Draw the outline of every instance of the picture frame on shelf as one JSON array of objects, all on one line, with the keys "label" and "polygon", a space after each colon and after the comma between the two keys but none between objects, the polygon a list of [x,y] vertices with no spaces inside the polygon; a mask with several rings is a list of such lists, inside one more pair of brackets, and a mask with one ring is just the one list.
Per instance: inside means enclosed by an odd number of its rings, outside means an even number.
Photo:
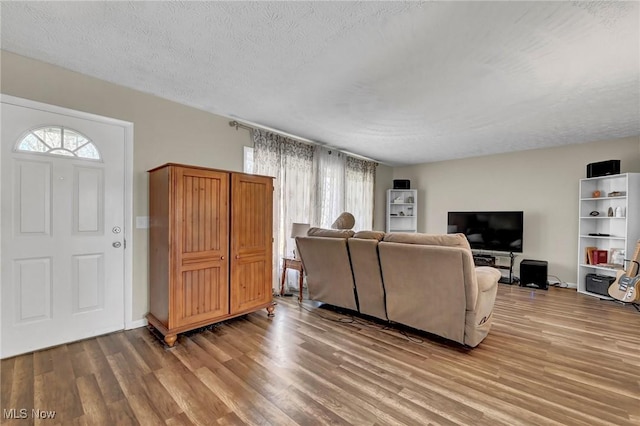
[{"label": "picture frame on shelf", "polygon": [[611,264],[623,266],[624,265],[625,253],[625,249],[623,248],[612,248],[611,250],[610,248],[609,263]]}]

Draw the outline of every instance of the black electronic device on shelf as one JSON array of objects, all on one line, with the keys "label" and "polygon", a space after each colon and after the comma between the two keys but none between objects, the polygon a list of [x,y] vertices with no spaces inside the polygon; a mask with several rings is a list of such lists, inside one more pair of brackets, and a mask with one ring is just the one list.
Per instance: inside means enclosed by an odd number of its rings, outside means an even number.
[{"label": "black electronic device on shelf", "polygon": [[597,177],[620,174],[620,160],[608,160],[599,162],[591,163],[587,165],[587,178]]},{"label": "black electronic device on shelf", "polygon": [[615,277],[595,274],[596,273],[588,273],[585,277],[585,287],[587,291],[593,293],[598,294],[609,297],[608,290],[609,286],[615,281]]},{"label": "black electronic device on shelf", "polygon": [[406,189],[406,190],[410,189],[410,180],[402,179],[395,179],[397,180],[393,180],[393,189]]},{"label": "black electronic device on shelf", "polygon": [[474,263],[476,266],[494,266],[495,264],[495,256],[488,255],[484,254],[475,254],[473,255]]}]

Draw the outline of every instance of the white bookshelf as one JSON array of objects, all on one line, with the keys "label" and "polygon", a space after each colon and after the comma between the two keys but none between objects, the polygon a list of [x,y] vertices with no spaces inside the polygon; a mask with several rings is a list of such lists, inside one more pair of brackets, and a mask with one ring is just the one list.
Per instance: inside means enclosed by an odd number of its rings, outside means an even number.
[{"label": "white bookshelf", "polygon": [[386,232],[417,232],[417,190],[407,189],[387,189]]},{"label": "white bookshelf", "polygon": [[[603,250],[607,250],[609,254],[608,262],[611,263],[611,249],[625,249],[625,260],[632,256],[636,243],[640,238],[640,173],[628,173],[622,174],[584,179],[580,179],[579,208],[578,264],[577,285],[577,291],[586,294],[606,299],[606,296],[586,291],[586,274],[593,273],[600,275],[615,276],[619,269],[598,265],[587,264],[586,255],[586,248],[591,246]],[[615,212],[618,207],[623,210],[623,217],[615,217]],[[609,207],[614,211],[614,217],[608,217]],[[613,191],[621,192],[620,196],[609,196]],[[594,191],[600,191],[600,197],[593,197]],[[593,210],[599,212],[597,216],[590,215]],[[597,236],[588,234],[605,234],[609,236]]]}]

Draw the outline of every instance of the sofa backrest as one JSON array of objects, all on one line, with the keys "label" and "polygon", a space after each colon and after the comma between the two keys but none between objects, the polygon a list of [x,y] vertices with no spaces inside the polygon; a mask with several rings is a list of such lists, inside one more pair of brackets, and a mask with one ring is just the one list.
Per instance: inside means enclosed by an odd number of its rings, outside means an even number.
[{"label": "sofa backrest", "polygon": [[378,247],[383,280],[385,285],[387,314],[390,320],[433,333],[464,344],[466,310],[475,307],[478,291],[472,254],[464,236],[448,235],[402,234],[386,234]]},{"label": "sofa backrest", "polygon": [[[405,233],[387,233],[382,241],[388,242],[445,247],[454,247],[463,249],[469,254],[464,256],[465,268],[472,272],[475,267],[470,245],[465,235],[461,233],[449,234],[427,234]],[[476,304],[478,292],[475,271],[466,275],[465,284],[465,293],[467,309],[472,309]]]},{"label": "sofa backrest", "polygon": [[357,292],[360,312],[380,319],[387,320],[385,304],[385,294],[378,254],[378,244],[384,237],[384,233],[375,231],[362,231],[357,233],[351,238],[348,239],[348,246],[351,259],[351,264]]},{"label": "sofa backrest", "polygon": [[451,234],[432,234],[410,233],[389,233],[384,236],[384,242],[391,242],[424,245],[430,245],[465,248],[471,250],[469,243],[465,235],[461,233]]},{"label": "sofa backrest", "polygon": [[313,300],[318,300],[335,306],[353,310],[358,309],[354,288],[354,283],[347,243],[347,239],[355,233],[350,230],[331,230],[316,228],[311,228],[306,237],[296,237],[297,249],[304,266],[307,282],[309,298]]}]

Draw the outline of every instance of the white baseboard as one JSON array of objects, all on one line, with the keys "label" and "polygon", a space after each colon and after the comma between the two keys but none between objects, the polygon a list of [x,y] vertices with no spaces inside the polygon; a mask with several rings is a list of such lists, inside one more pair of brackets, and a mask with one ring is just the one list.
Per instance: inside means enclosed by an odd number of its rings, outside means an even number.
[{"label": "white baseboard", "polygon": [[126,324],[125,325],[125,329],[128,330],[137,328],[144,327],[148,324],[147,320],[145,318],[130,322]]}]

